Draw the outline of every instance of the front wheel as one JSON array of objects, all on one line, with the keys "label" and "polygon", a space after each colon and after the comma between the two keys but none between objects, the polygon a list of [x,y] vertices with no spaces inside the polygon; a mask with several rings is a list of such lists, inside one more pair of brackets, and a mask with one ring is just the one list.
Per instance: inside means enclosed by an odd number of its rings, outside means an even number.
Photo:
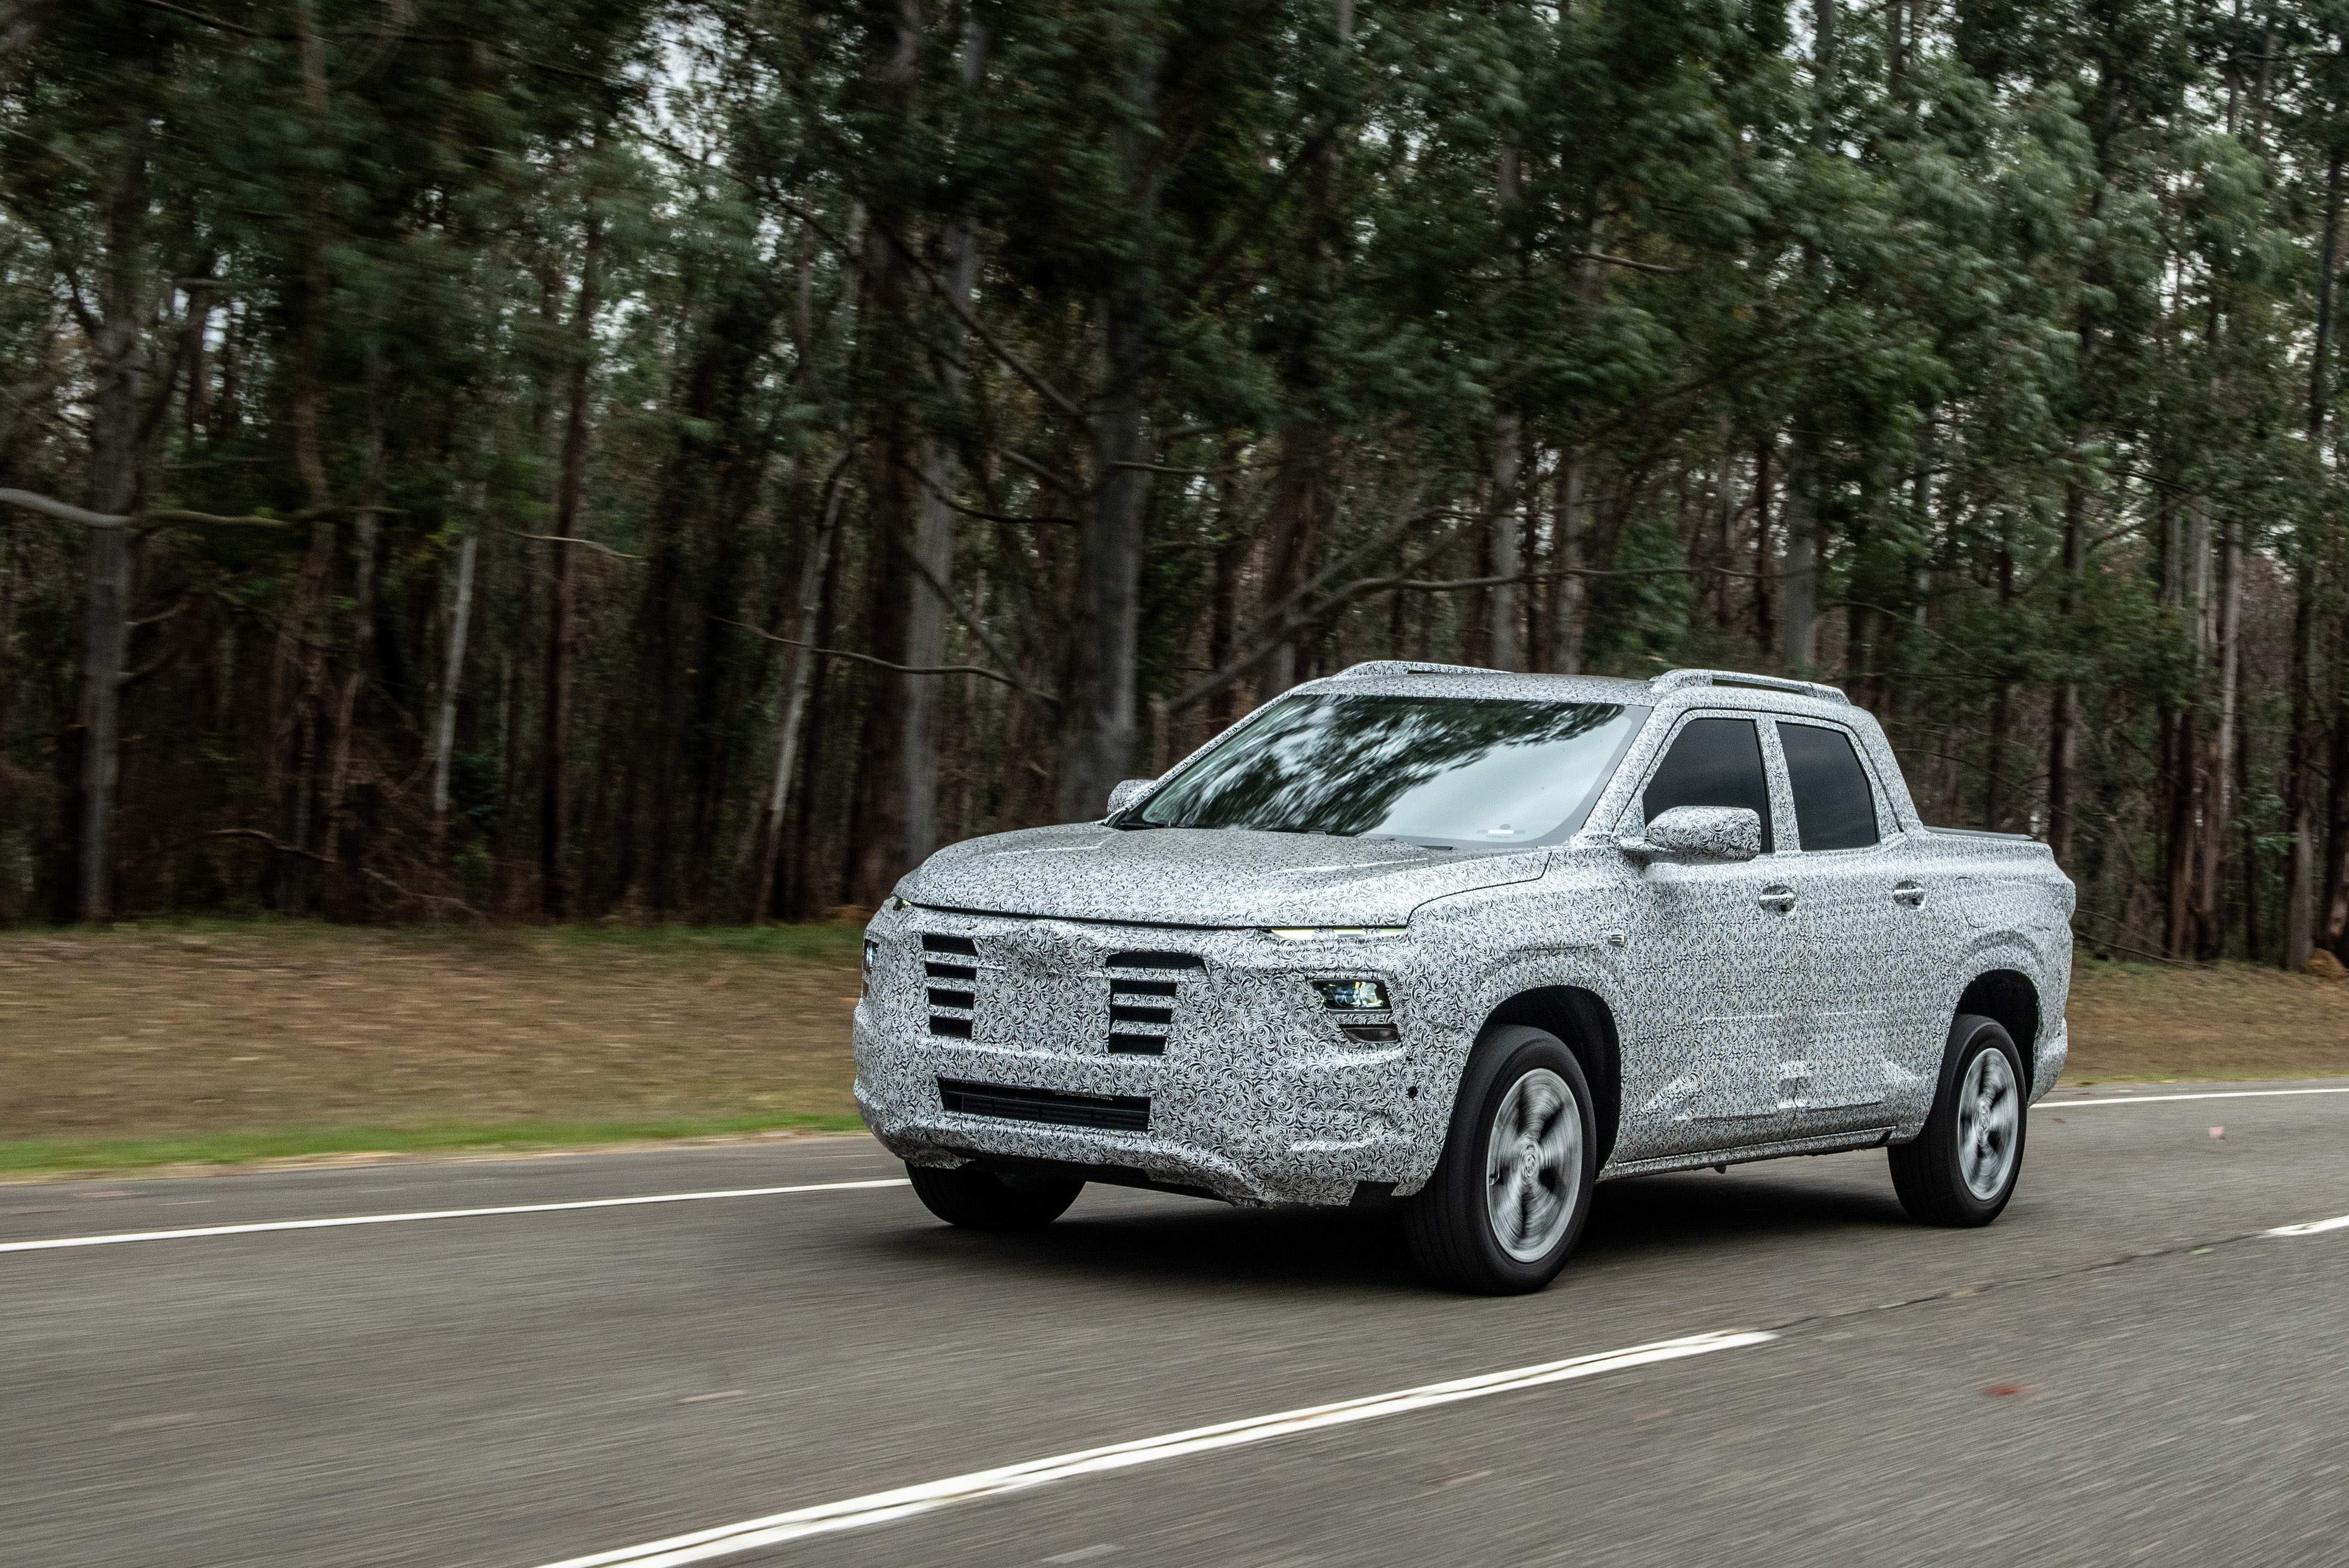
[{"label": "front wheel", "polygon": [[1888,1150],[1896,1192],[1910,1217],[1926,1223],[1957,1227],[1982,1226],[1996,1219],[2010,1200],[2019,1175],[2027,1131],[2027,1098],[2021,1057],[2013,1039],[1999,1023],[1983,1016],[1960,1015],[1953,1023],[1939,1089],[1922,1133],[1915,1140]]},{"label": "front wheel", "polygon": [[1085,1183],[1075,1179],[996,1172],[971,1164],[947,1170],[908,1163],[905,1169],[916,1194],[936,1217],[953,1224],[985,1231],[1017,1231],[1039,1228],[1059,1217],[1075,1200]]},{"label": "front wheel", "polygon": [[1483,1295],[1540,1290],[1561,1270],[1587,1220],[1596,1172],[1596,1131],[1590,1090],[1579,1063],[1557,1037],[1532,1027],[1508,1025],[1487,1033],[1472,1053],[1455,1100],[1444,1154],[1427,1186],[1403,1204],[1405,1237],[1419,1265],[1440,1283]]}]

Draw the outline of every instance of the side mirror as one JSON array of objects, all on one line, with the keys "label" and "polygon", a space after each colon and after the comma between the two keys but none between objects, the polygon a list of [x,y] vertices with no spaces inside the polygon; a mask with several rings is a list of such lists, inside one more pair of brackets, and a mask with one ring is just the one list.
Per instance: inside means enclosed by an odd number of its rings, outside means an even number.
[{"label": "side mirror", "polygon": [[1154,779],[1137,779],[1122,781],[1113,787],[1108,797],[1107,815],[1114,816],[1149,793],[1158,781]]},{"label": "side mirror", "polygon": [[1692,863],[1744,862],[1761,854],[1760,816],[1747,808],[1687,806],[1670,809],[1647,824],[1641,837],[1620,839],[1618,845],[1625,854],[1642,861],[1659,860]]}]

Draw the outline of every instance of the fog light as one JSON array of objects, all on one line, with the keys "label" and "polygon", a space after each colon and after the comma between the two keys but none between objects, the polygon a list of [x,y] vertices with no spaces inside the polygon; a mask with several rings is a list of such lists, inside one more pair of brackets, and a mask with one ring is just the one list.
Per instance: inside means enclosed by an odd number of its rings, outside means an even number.
[{"label": "fog light", "polygon": [[1381,982],[1369,979],[1315,982],[1316,987],[1323,996],[1327,1006],[1333,1010],[1354,1012],[1384,1011],[1389,1009],[1390,1004]]}]

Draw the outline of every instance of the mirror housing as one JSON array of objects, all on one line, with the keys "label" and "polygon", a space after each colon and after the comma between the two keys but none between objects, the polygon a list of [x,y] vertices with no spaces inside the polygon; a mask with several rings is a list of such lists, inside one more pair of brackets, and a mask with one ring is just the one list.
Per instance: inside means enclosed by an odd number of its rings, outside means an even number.
[{"label": "mirror housing", "polygon": [[1109,794],[1106,815],[1113,817],[1137,802],[1149,793],[1158,781],[1154,779],[1134,779],[1122,781],[1114,786]]},{"label": "mirror housing", "polygon": [[1733,863],[1751,861],[1761,854],[1760,818],[1756,812],[1747,808],[1687,806],[1670,809],[1647,824],[1641,836],[1619,839],[1619,849],[1641,862],[1661,860],[1682,863]]}]

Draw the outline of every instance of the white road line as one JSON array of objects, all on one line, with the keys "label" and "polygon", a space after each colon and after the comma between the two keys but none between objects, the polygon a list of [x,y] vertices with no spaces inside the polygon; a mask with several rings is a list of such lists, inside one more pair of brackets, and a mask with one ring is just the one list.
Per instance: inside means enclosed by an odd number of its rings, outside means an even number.
[{"label": "white road line", "polygon": [[750,1520],[633,1546],[565,1560],[546,1568],[677,1568],[811,1536],[867,1527],[980,1499],[1033,1489],[1074,1477],[1114,1471],[1437,1406],[1769,1342],[1778,1336],[1762,1330],[1703,1334],[1201,1428],[1043,1459]]},{"label": "white road line", "polygon": [[31,1252],[233,1235],[599,1209],[787,1194],[907,1186],[906,1178],[883,1179],[661,1194],[543,1203],[294,1220],[0,1243],[0,1253]]},{"label": "white road line", "polygon": [[2349,1230],[2349,1215],[2329,1219],[2275,1227],[2264,1233],[2272,1236],[2293,1236],[2315,1234],[2339,1230]]},{"label": "white road line", "polygon": [[2349,1094],[2349,1086],[2323,1088],[2242,1091],[2220,1091],[2162,1095],[2119,1095],[2098,1099],[2058,1099],[2051,1098],[2039,1102],[2039,1106],[2075,1109],[2084,1107],[2220,1099]]}]

